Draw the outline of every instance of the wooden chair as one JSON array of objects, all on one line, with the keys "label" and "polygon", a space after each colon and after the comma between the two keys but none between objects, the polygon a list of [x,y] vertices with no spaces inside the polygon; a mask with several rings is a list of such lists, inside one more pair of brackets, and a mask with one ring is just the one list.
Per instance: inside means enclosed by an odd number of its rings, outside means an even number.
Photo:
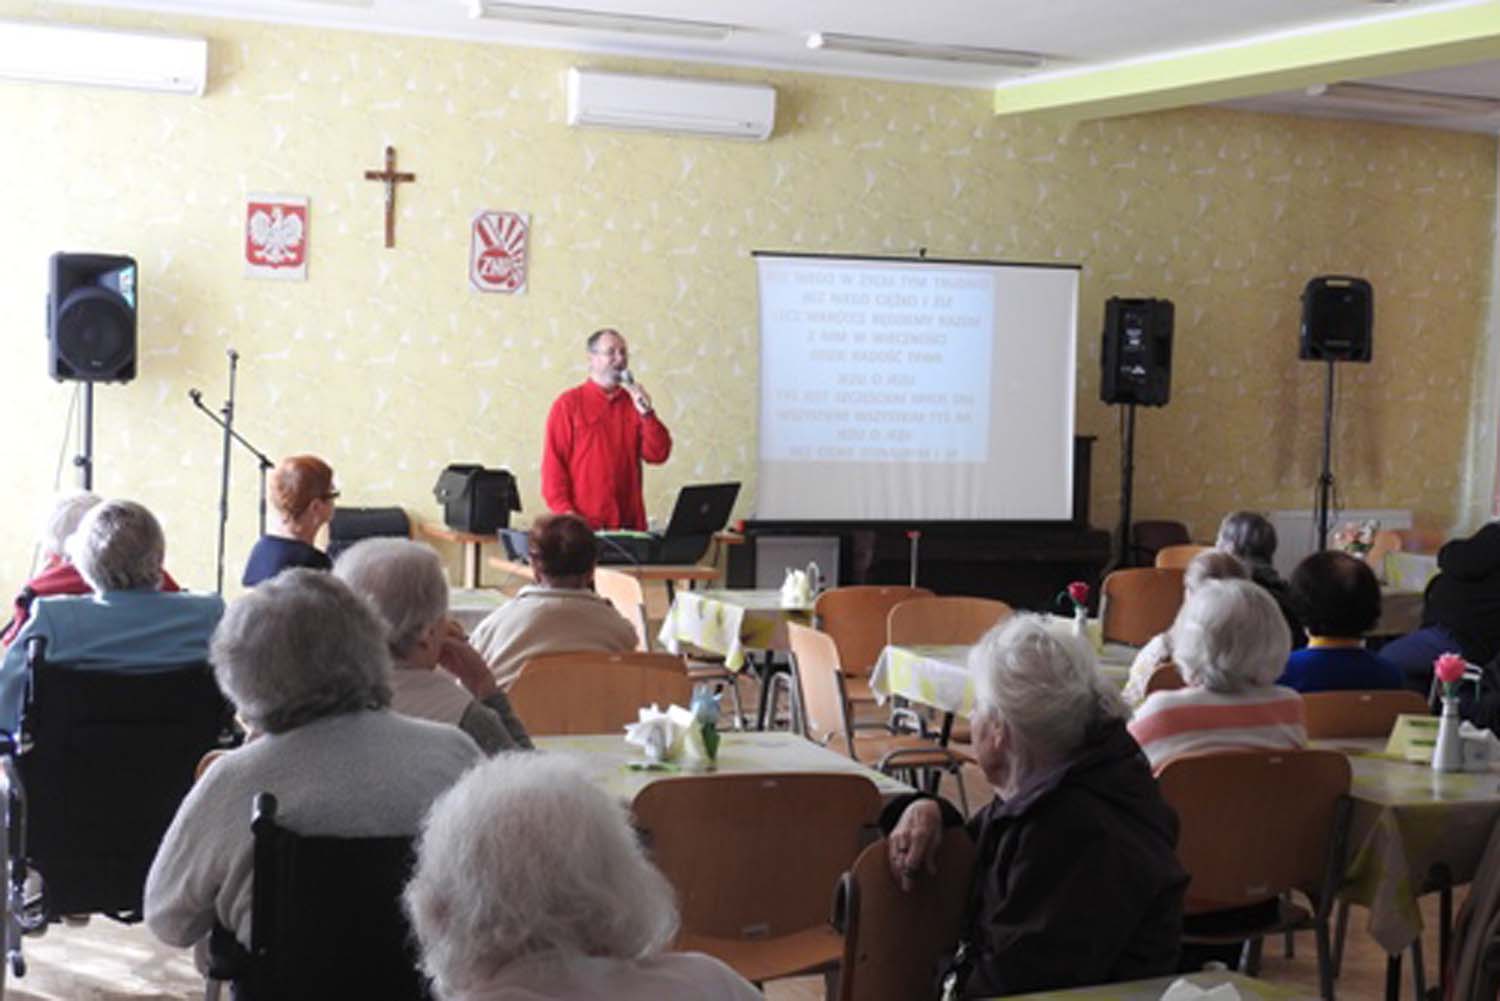
[{"label": "wooden chair", "polygon": [[[1222,944],[1248,940],[1244,972],[1256,975],[1263,935],[1311,928],[1316,935],[1320,992],[1325,1001],[1333,1001],[1333,964],[1329,917],[1343,876],[1351,801],[1348,796],[1352,772],[1347,758],[1339,752],[1312,750],[1284,751],[1251,750],[1208,753],[1168,761],[1157,776],[1162,795],[1178,814],[1180,827],[1177,856],[1192,878],[1186,892],[1184,916],[1192,916],[1279,899],[1278,913],[1271,920],[1210,935],[1183,934],[1184,942]],[[1298,891],[1308,899],[1306,908],[1291,901],[1291,891]]]},{"label": "wooden chair", "polygon": [[903,645],[927,644],[966,645],[977,643],[989,629],[1012,614],[1012,607],[1000,600],[959,596],[915,597],[894,605],[889,611],[887,621],[887,643]]},{"label": "wooden chair", "polygon": [[[611,603],[615,608],[634,628],[638,637],[637,652],[649,653],[655,649],[648,626],[644,588],[637,576],[601,567],[595,570],[595,591]],[[714,685],[717,691],[728,689],[733,707],[733,719],[736,727],[742,729],[744,725],[744,717],[738,686],[739,672],[729,671],[720,657],[717,661],[690,656],[687,659],[687,671],[694,682]]]},{"label": "wooden chair", "polygon": [[1142,646],[1155,636],[1170,627],[1183,601],[1183,573],[1181,569],[1157,568],[1134,568],[1114,571],[1105,577],[1102,587],[1101,623],[1104,640]]},{"label": "wooden chair", "polygon": [[1303,695],[1308,738],[1315,739],[1361,738],[1385,737],[1390,733],[1397,716],[1403,713],[1425,715],[1431,713],[1427,702],[1420,694],[1407,690],[1375,690],[1371,691],[1335,691],[1311,693]]},{"label": "wooden chair", "polygon": [[512,705],[532,735],[619,733],[626,724],[636,722],[638,708],[655,703],[663,707],[669,704],[690,705],[693,682],[681,657],[657,653],[631,653],[577,652],[541,656],[528,660],[508,693]]},{"label": "wooden chair", "polygon": [[802,713],[805,724],[804,735],[818,744],[840,750],[886,774],[905,772],[911,784],[918,785],[918,772],[946,772],[954,777],[965,816],[969,810],[960,770],[973,760],[916,735],[897,733],[888,728],[877,730],[853,727],[838,650],[830,634],[790,622],[788,629],[794,675],[801,692]]},{"label": "wooden chair", "polygon": [[874,700],[867,681],[887,641],[887,621],[890,610],[897,604],[917,597],[934,597],[933,592],[925,588],[904,586],[850,586],[828,590],[819,595],[814,606],[815,621],[818,627],[833,638],[845,680],[847,697],[852,703],[870,703]]},{"label": "wooden chair", "polygon": [[1178,690],[1184,688],[1185,684],[1175,662],[1167,661],[1158,665],[1148,680],[1145,690],[1147,696],[1158,691]]},{"label": "wooden chair", "polygon": [[1185,569],[1189,562],[1202,552],[1211,551],[1214,546],[1186,543],[1166,546],[1156,552],[1154,559],[1154,567],[1162,569]]},{"label": "wooden chair", "polygon": [[720,773],[654,782],[637,794],[631,810],[654,862],[676,890],[682,921],[675,949],[701,951],[719,958],[753,983],[820,972],[831,979],[843,953],[843,939],[829,922],[829,900],[842,873],[854,862],[882,806],[875,784],[860,775]]},{"label": "wooden chair", "polygon": [[844,933],[844,949],[839,978],[839,1001],[935,1001],[940,996],[935,976],[939,961],[953,952],[960,936],[977,853],[974,843],[962,828],[948,829],[937,853],[938,873],[917,876],[910,891],[903,891],[891,873],[884,839],[867,847],[840,881],[834,904],[834,922]]}]

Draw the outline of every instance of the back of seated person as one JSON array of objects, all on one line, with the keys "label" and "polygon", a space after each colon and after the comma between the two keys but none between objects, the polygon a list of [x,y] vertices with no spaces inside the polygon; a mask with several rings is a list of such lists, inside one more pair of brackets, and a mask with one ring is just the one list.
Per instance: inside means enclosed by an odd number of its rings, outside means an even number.
[{"label": "back of seated person", "polygon": [[1278,605],[1265,590],[1248,580],[1217,580],[1205,582],[1185,602],[1172,628],[1172,648],[1185,688],[1151,693],[1136,711],[1128,727],[1157,771],[1178,755],[1245,748],[1290,749],[1306,746],[1305,712],[1300,693],[1274,683],[1286,663],[1291,643]]},{"label": "back of seated person", "polygon": [[432,548],[409,539],[369,538],[357,543],[338,556],[333,573],[359,594],[369,599],[389,627],[387,646],[393,660],[393,708],[399,713],[458,726],[487,753],[532,748],[531,741],[504,692],[498,689],[485,661],[469,644],[457,624],[448,618],[449,590],[440,559]]},{"label": "back of seated person", "polygon": [[143,505],[119,499],[102,503],[88,511],[67,544],[72,563],[94,593],[86,597],[52,597],[39,599],[0,663],[0,728],[14,733],[19,725],[24,700],[28,645],[34,640],[44,640],[46,660],[86,668],[120,671],[146,671],[207,660],[209,639],[224,610],[219,596],[161,592],[165,543],[160,523]]},{"label": "back of seated person", "polygon": [[[79,490],[65,493],[56,500],[44,526],[39,542],[43,562],[41,570],[25,584],[14,600],[12,619],[0,634],[0,646],[9,646],[29,618],[31,606],[38,598],[89,594],[91,589],[67,556],[66,544],[87,512],[103,500],[92,492]],[[162,572],[161,591],[181,590],[164,568]]]},{"label": "back of seated person", "polygon": [[570,513],[537,517],[529,531],[529,552],[537,583],[522,588],[512,600],[488,615],[473,632],[473,644],[484,658],[501,689],[510,687],[528,659],[545,654],[583,651],[626,652],[635,650],[638,640],[634,627],[593,590],[598,541],[584,519]]},{"label": "back of seated person", "polygon": [[[414,835],[431,802],[482,756],[472,740],[456,728],[391,713],[390,663],[384,625],[368,603],[330,573],[292,567],[234,601],[213,638],[212,659],[216,679],[239,713],[261,736],[215,761],[189,792],[163,838],[145,885],[144,918],[156,937],[169,944],[189,947],[208,935],[215,923],[233,932],[242,946],[250,947],[253,864],[251,805],[258,792],[271,792],[278,800],[278,824],[307,836],[382,837]],[[329,957],[331,962],[357,961],[358,957]]]},{"label": "back of seated person", "polygon": [[1290,583],[1292,597],[1310,637],[1307,648],[1292,651],[1279,684],[1307,693],[1336,690],[1398,689],[1404,685],[1400,669],[1365,649],[1363,637],[1380,618],[1381,597],[1378,579],[1365,561],[1339,551],[1326,551],[1309,555],[1294,570]]}]

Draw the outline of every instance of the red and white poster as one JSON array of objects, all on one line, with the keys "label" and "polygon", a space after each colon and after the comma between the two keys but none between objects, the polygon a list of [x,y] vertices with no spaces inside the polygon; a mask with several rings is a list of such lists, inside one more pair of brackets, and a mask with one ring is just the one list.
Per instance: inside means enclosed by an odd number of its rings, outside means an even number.
[{"label": "red and white poster", "polygon": [[510,212],[488,211],[477,213],[472,224],[469,277],[474,288],[483,292],[520,293],[525,291],[527,282],[527,248],[529,236],[529,214]]},{"label": "red and white poster", "polygon": [[245,223],[244,275],[248,277],[293,280],[307,280],[308,198],[295,196],[253,194],[248,196]]}]

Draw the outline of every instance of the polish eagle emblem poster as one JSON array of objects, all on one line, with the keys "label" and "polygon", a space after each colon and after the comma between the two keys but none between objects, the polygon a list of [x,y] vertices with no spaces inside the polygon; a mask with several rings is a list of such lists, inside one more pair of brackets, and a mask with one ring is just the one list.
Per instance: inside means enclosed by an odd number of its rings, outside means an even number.
[{"label": "polish eagle emblem poster", "polygon": [[293,280],[307,280],[308,198],[294,196],[253,194],[248,196],[245,223],[245,244],[244,273],[245,277]]},{"label": "polish eagle emblem poster", "polygon": [[529,236],[529,214],[495,211],[482,211],[476,215],[472,223],[469,277],[474,288],[482,292],[523,293],[527,283],[527,251]]}]

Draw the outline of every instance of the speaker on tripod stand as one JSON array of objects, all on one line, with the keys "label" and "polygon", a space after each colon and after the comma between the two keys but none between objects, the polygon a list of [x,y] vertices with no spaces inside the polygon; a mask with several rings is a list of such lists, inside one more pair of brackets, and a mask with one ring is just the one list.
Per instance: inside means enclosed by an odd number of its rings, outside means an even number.
[{"label": "speaker on tripod stand", "polygon": [[1371,362],[1373,352],[1373,291],[1369,282],[1357,277],[1334,275],[1315,277],[1307,283],[1302,296],[1302,316],[1299,343],[1299,359],[1325,362],[1327,366],[1321,467],[1315,499],[1314,519],[1317,530],[1317,551],[1326,549],[1334,480],[1332,472],[1332,447],[1335,383],[1335,365],[1339,362]]},{"label": "speaker on tripod stand", "polygon": [[80,485],[85,490],[93,487],[93,383],[98,382],[128,382],[136,376],[137,342],[137,266],[133,258],[113,255],[56,253],[50,258],[47,309],[48,373],[54,380],[82,382],[84,403],[81,418],[81,450],[73,461],[80,471]]},{"label": "speaker on tripod stand", "polygon": [[1135,409],[1137,405],[1164,406],[1169,402],[1175,310],[1171,300],[1151,298],[1127,299],[1114,296],[1106,301],[1101,357],[1101,399],[1103,403],[1124,405],[1123,424],[1120,519],[1116,539],[1116,550],[1105,571],[1129,565],[1129,543],[1133,513],[1133,468]]}]

